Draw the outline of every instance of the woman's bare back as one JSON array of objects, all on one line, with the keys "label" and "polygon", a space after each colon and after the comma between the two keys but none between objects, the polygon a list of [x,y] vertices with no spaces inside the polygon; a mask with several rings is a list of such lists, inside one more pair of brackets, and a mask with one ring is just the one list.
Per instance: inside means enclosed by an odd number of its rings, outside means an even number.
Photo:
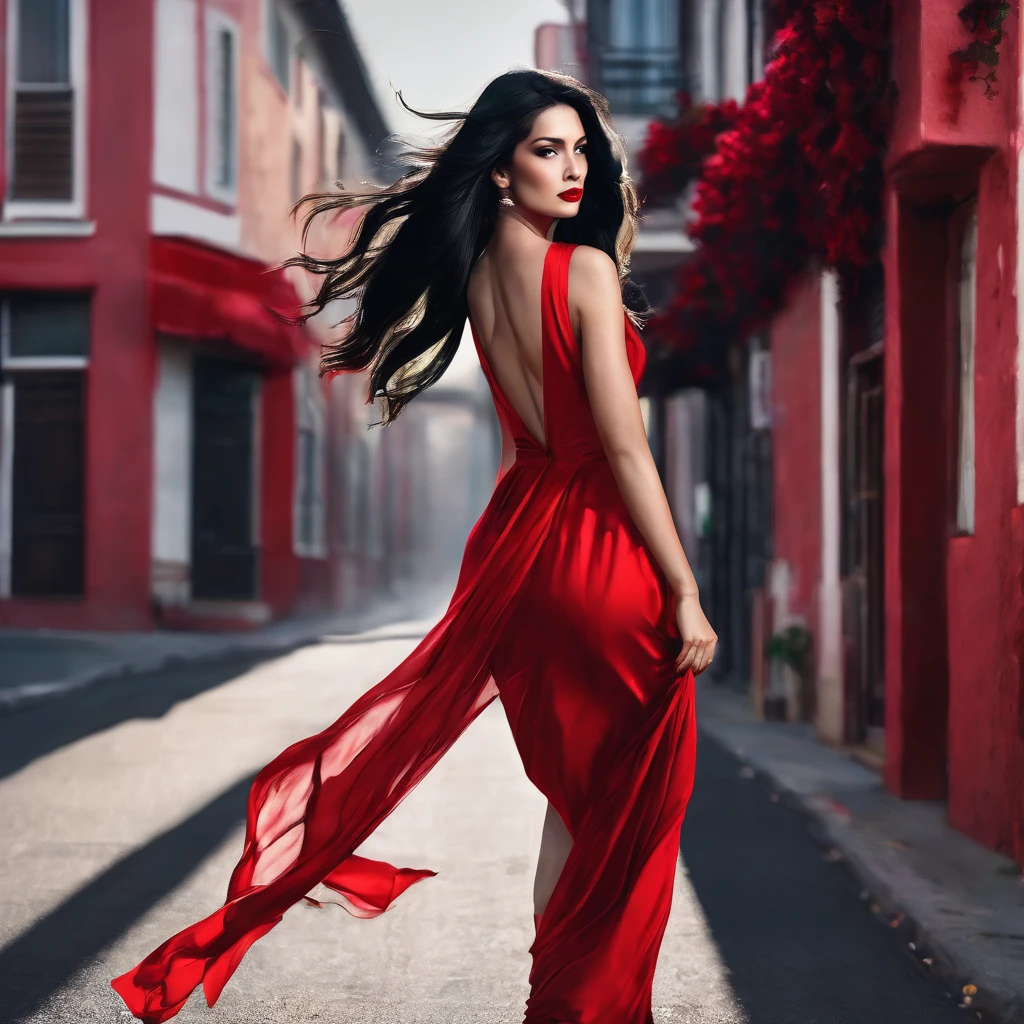
[{"label": "woman's bare back", "polygon": [[539,444],[546,447],[543,411],[543,364],[541,302],[542,275],[545,255],[550,243],[542,238],[528,243],[508,244],[494,250],[485,250],[472,270],[467,290],[470,317],[483,352],[503,394]]}]

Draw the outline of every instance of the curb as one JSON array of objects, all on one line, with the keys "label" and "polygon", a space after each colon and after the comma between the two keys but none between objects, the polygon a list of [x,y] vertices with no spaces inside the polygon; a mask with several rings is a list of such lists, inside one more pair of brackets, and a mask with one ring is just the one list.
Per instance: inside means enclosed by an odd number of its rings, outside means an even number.
[{"label": "curb", "polygon": [[367,610],[353,614],[347,621],[342,615],[334,619],[321,618],[309,623],[309,628],[294,634],[278,637],[261,637],[257,634],[243,633],[219,646],[181,652],[169,651],[154,655],[116,658],[107,663],[55,680],[0,688],[0,716],[40,705],[64,695],[97,684],[127,677],[148,675],[172,668],[248,657],[260,659],[287,654],[316,642],[319,637],[327,634],[356,635],[415,618],[418,623],[423,616],[418,614],[415,598],[381,600]]},{"label": "curb", "polygon": [[92,685],[130,676],[153,674],[172,667],[214,662],[249,655],[259,658],[288,653],[311,642],[312,637],[254,645],[231,644],[221,648],[183,653],[170,652],[146,660],[121,659],[51,682],[34,683],[0,689],[0,714],[17,711],[42,704],[56,698]]},{"label": "curb", "polygon": [[[1024,1024],[1024,999],[1019,992],[1004,992],[983,982],[984,973],[950,949],[948,942],[917,916],[879,871],[853,848],[848,839],[830,818],[829,801],[802,793],[790,786],[771,768],[735,748],[730,740],[706,720],[699,725],[704,734],[751,772],[750,778],[758,780],[803,820],[815,842],[831,860],[836,860],[861,887],[860,897],[873,913],[883,918],[897,933],[921,968],[928,971],[947,988],[953,1000],[962,1000],[960,1007],[985,1024]],[[968,985],[977,986],[978,992],[966,997],[963,988]]]}]

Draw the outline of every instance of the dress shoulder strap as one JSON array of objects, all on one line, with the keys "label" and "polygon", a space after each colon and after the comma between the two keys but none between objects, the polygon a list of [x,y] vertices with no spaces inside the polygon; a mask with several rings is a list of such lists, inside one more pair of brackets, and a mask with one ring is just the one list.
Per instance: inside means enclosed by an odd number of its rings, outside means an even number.
[{"label": "dress shoulder strap", "polygon": [[577,243],[553,242],[545,264],[543,309],[545,330],[557,350],[563,353],[575,351],[576,345],[567,301],[569,264],[573,250],[577,247]]}]

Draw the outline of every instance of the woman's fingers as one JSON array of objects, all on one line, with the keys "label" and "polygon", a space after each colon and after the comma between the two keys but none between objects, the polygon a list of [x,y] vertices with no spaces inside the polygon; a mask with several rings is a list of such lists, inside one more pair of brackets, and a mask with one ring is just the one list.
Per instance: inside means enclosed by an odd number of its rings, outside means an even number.
[{"label": "woman's fingers", "polygon": [[701,674],[707,666],[708,660],[708,642],[701,642],[699,654],[695,660],[693,669],[695,676]]},{"label": "woman's fingers", "polygon": [[697,647],[695,643],[691,641],[687,641],[684,645],[676,664],[679,673],[684,673],[693,665],[697,652]]},{"label": "woman's fingers", "polygon": [[710,640],[705,640],[701,645],[700,655],[694,670],[696,676],[701,674],[707,667],[710,662]]},{"label": "woman's fingers", "polygon": [[692,640],[686,642],[676,662],[677,669],[681,674],[691,667],[695,676],[700,674],[707,669],[713,660],[715,649],[717,645],[717,636],[700,640]]},{"label": "woman's fingers", "polygon": [[699,662],[702,651],[702,647],[700,641],[696,640],[690,640],[685,643],[677,662],[679,672],[684,673],[689,669],[696,671],[696,666]]}]

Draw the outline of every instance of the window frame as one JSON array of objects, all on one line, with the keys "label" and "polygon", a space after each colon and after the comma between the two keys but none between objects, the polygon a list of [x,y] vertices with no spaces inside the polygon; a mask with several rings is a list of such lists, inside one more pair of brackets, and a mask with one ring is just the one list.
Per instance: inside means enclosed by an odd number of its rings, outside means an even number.
[{"label": "window frame", "polygon": [[703,0],[698,9],[697,41],[698,47],[698,67],[695,93],[700,101],[719,103],[723,97],[723,54],[724,34],[722,28],[723,9],[724,5],[720,0]]},{"label": "window frame", "polygon": [[14,108],[17,92],[21,91],[18,80],[18,25],[19,0],[8,0],[7,23],[5,122],[4,132],[6,185],[2,205],[2,221],[55,219],[80,221],[85,219],[87,186],[87,114],[88,102],[87,79],[88,25],[86,0],[68,0],[69,30],[69,86],[73,94],[72,199],[36,200],[11,199],[7,192],[14,178]]},{"label": "window frame", "polygon": [[[207,7],[205,21],[204,89],[205,149],[204,183],[206,195],[232,206],[236,205],[238,196],[240,160],[241,66],[241,34],[238,22],[219,9]],[[216,105],[219,101],[219,82],[214,80],[218,57],[217,49],[223,32],[229,34],[233,45],[233,92],[234,108],[232,117],[230,146],[232,161],[232,182],[226,186],[217,180],[221,152],[219,135],[220,125],[218,121]]]},{"label": "window frame", "polygon": [[[16,400],[14,376],[22,373],[64,371],[79,371],[84,374],[88,371],[91,356],[38,356],[28,357],[10,356],[11,326],[11,295],[23,294],[27,289],[8,289],[0,293],[0,600],[6,600],[16,596],[13,592],[13,487],[15,428],[14,404]],[[87,292],[89,299],[90,320],[89,327],[91,336],[94,303],[92,294]],[[84,595],[62,595],[79,598]],[[88,382],[83,380],[83,386],[88,388]]]},{"label": "window frame", "polygon": [[[264,0],[262,21],[263,29],[262,35],[263,39],[262,52],[264,61],[273,79],[286,97],[291,98],[293,94],[295,73],[295,40],[292,25],[283,4],[278,0]],[[287,80],[283,82],[279,75],[273,47],[275,36],[273,26],[275,13],[284,32],[287,44],[287,57],[285,62],[284,73]]]}]

